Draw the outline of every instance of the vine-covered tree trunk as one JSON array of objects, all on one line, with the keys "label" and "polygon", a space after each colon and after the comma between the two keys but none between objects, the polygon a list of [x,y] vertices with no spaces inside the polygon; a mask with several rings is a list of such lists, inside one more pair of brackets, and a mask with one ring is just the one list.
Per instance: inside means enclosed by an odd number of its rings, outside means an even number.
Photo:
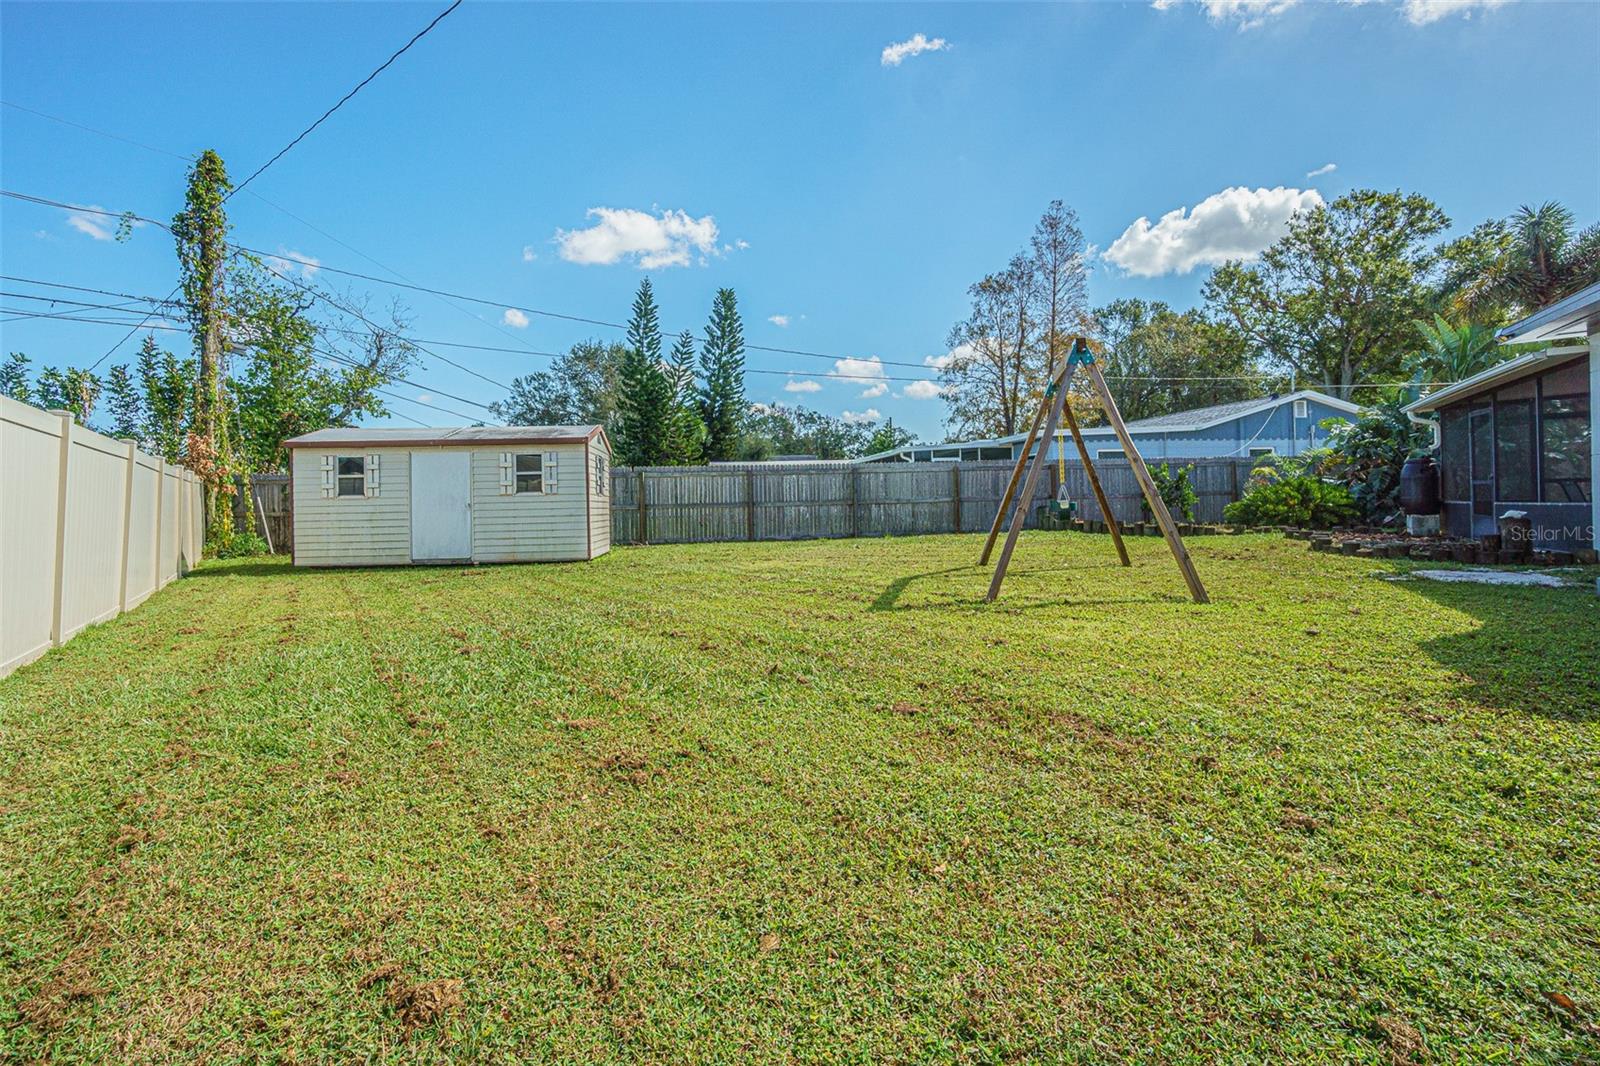
[{"label": "vine-covered tree trunk", "polygon": [[227,228],[224,204],[231,188],[222,159],[213,151],[207,149],[196,161],[189,175],[185,209],[174,218],[173,229],[192,334],[199,360],[190,432],[185,460],[205,485],[205,523],[208,541],[214,543],[230,538],[235,531],[231,497],[234,490],[232,476],[233,458],[224,393],[224,270]]}]

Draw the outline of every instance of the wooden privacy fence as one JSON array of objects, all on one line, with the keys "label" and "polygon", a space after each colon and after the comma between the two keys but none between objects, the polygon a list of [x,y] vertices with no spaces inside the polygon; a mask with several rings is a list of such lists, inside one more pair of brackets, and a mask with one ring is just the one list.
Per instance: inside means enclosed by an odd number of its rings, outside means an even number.
[{"label": "wooden privacy fence", "polygon": [[289,474],[259,473],[250,475],[248,490],[239,479],[240,491],[234,495],[235,529],[251,529],[270,543],[276,554],[288,554],[292,552],[293,525]]},{"label": "wooden privacy fence", "polygon": [[[707,541],[773,540],[987,531],[1014,464],[1008,460],[983,462],[722,464],[696,467],[614,468],[611,475],[613,543],[673,543]],[[1238,498],[1254,460],[1225,458],[1170,461],[1174,468],[1192,465],[1191,480],[1199,497],[1193,520],[1204,523],[1221,522],[1224,505]],[[1120,523],[1144,519],[1139,488],[1127,461],[1104,461],[1095,463],[1113,513]],[[1065,463],[1065,482],[1082,518],[1102,519],[1080,461]],[[1037,507],[1055,498],[1060,484],[1058,464],[1051,463],[1048,478],[1041,478],[1024,524],[1034,526]]]},{"label": "wooden privacy fence", "polygon": [[113,439],[74,424],[70,415],[44,411],[0,396],[0,677],[71,638],[84,628],[128,610],[190,568],[199,557],[203,538],[202,488],[191,472],[136,450],[131,442]]}]

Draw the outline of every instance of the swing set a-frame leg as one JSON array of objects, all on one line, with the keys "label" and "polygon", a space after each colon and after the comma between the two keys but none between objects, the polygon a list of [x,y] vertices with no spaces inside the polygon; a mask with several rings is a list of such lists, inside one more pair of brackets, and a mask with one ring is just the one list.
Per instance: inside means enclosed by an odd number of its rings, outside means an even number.
[{"label": "swing set a-frame leg", "polygon": [[1123,448],[1150,510],[1157,522],[1187,584],[1193,600],[1197,604],[1209,603],[1209,597],[1202,584],[1176,526],[1144,462],[1133,441],[1097,364],[1091,361],[1087,365],[1087,371],[1108,418]]},{"label": "swing set a-frame leg", "polygon": [[1049,407],[1041,443],[1013,505],[1008,533],[986,596],[986,602],[993,602],[998,594],[1017,540],[1024,523],[1024,509],[1032,499],[1036,482],[1041,469],[1046,464],[1049,442],[1053,440],[1077,362],[1069,361],[1052,387],[1055,391],[1053,397],[1047,392]]},{"label": "swing set a-frame leg", "polygon": [[1063,412],[1103,519],[1123,566],[1131,566],[1131,562],[1122,538],[1117,520],[1112,512],[1074,415],[1069,401]]},{"label": "swing set a-frame leg", "polygon": [[[1006,514],[1011,504],[1024,469],[1030,459],[1030,453],[1045,415],[1047,404],[1041,403],[1037,409],[1027,437],[1012,471],[997,510],[977,565],[981,567],[987,565]],[[1041,450],[1048,446],[1041,443]]]}]

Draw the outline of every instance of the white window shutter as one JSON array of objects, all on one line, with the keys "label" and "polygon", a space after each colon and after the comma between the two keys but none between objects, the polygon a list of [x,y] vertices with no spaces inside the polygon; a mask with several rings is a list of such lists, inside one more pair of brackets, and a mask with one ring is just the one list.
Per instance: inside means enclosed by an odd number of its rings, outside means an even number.
[{"label": "white window shutter", "polygon": [[553,494],[557,492],[557,452],[545,452],[542,463],[542,477],[543,493],[548,494]]},{"label": "white window shutter", "polygon": [[379,454],[374,453],[366,455],[365,468],[365,495],[370,498],[380,496],[379,463]]},{"label": "white window shutter", "polygon": [[504,452],[500,454],[500,495],[514,495],[515,485],[513,471],[514,453]]},{"label": "white window shutter", "polygon": [[333,498],[335,494],[334,472],[334,456],[324,454],[321,458],[321,489],[323,498]]}]

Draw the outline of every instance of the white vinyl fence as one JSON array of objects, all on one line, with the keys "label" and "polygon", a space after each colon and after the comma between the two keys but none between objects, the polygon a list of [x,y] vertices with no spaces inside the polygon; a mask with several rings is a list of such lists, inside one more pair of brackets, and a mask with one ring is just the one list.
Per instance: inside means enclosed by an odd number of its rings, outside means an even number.
[{"label": "white vinyl fence", "polygon": [[48,412],[0,396],[0,676],[4,676],[91,625],[130,609],[193,566],[199,557],[203,536],[202,488],[192,472],[137,451],[131,442],[112,439],[72,423],[70,415]]}]

